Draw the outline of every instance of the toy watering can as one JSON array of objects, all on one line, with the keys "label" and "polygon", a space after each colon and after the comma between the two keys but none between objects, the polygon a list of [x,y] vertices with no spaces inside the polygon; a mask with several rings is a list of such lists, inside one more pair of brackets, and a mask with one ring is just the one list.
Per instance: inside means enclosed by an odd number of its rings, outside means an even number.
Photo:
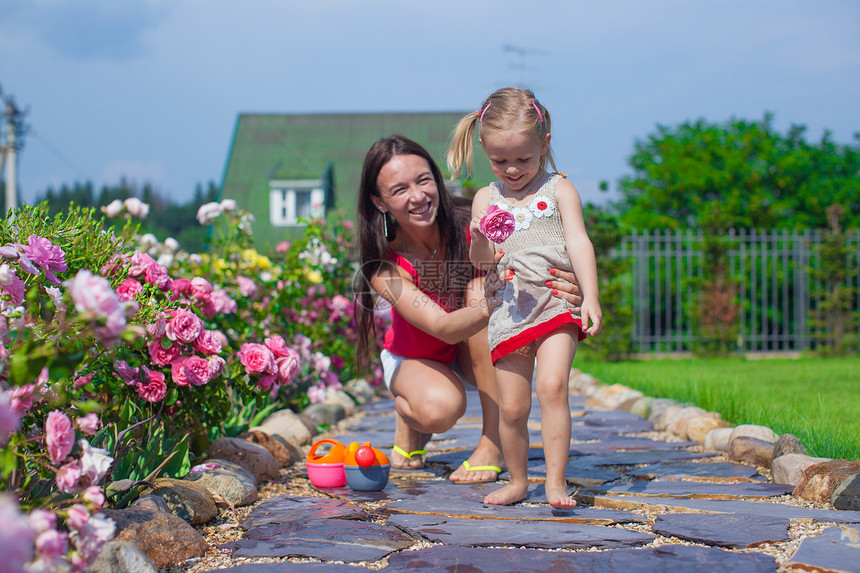
[{"label": "toy watering can", "polygon": [[[306,463],[308,477],[313,485],[320,488],[339,487],[344,486],[347,482],[344,463],[348,448],[336,440],[328,439],[321,439],[313,444],[307,456]],[[324,445],[331,446],[325,454],[321,455],[316,454],[318,448]]]},{"label": "toy watering can", "polygon": [[347,484],[355,491],[378,491],[383,489],[388,482],[390,470],[390,462],[385,453],[371,446],[370,442],[365,442],[361,446],[357,442],[353,442],[348,446],[344,462]]}]

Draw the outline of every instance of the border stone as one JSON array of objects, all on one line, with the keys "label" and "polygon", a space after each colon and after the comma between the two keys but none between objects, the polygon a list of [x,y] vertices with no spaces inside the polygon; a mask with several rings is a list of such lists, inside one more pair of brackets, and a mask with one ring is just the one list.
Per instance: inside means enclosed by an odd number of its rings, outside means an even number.
[{"label": "border stone", "polygon": [[837,487],[832,496],[831,500],[835,508],[841,510],[847,510],[860,511],[860,474],[855,474],[846,479]]},{"label": "border stone", "polygon": [[818,458],[800,454],[793,453],[789,453],[780,456],[774,459],[771,464],[772,479],[774,483],[788,484],[794,486],[800,485],[803,479],[803,472],[810,466],[830,460],[827,458]]}]

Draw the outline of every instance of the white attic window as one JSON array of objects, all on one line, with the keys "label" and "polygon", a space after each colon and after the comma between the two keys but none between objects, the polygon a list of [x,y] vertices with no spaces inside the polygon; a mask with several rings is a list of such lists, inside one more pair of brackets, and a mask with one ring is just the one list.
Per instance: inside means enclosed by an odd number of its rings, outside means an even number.
[{"label": "white attic window", "polygon": [[269,184],[270,188],[270,221],[273,226],[295,226],[301,224],[298,219],[305,219],[325,217],[325,194],[322,180],[271,180]]}]

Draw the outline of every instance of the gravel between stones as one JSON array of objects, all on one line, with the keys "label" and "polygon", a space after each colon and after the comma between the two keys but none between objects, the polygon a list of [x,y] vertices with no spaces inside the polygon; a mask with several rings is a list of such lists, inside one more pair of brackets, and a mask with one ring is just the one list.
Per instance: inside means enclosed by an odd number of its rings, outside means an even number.
[{"label": "gravel between stones", "polygon": [[[320,492],[313,488],[303,473],[304,464],[301,462],[288,469],[282,469],[279,482],[269,482],[260,488],[258,501],[254,504],[232,510],[223,510],[216,520],[197,528],[210,546],[205,556],[181,567],[163,569],[161,573],[199,573],[251,563],[309,562],[314,560],[290,558],[232,558],[218,547],[223,544],[241,539],[244,531],[238,526],[256,505],[269,499],[283,495],[302,496],[320,496]],[[782,543],[764,544],[753,548],[731,550],[739,553],[756,552],[773,556],[781,566],[794,554],[803,539],[816,536],[825,529],[837,525],[832,523],[815,523],[804,520],[793,520],[789,528],[790,540]],[[677,538],[653,534],[650,525],[660,513],[643,509],[628,510],[648,520],[648,524],[620,524],[612,526],[632,531],[655,535],[655,540],[644,548],[668,545],[702,545]],[[831,504],[813,503],[791,495],[774,498],[755,498],[757,502],[770,502],[792,505],[809,509],[834,509]],[[623,434],[672,442],[680,440],[671,433],[658,431]],[[364,415],[359,413],[339,423],[335,430],[314,438],[335,437],[346,427],[359,421]],[[370,570],[378,570],[385,566],[387,559],[371,563],[351,563],[355,565],[362,565]],[[697,461],[704,462],[723,462],[728,461],[724,454]],[[429,542],[417,541],[408,551],[431,546]],[[762,475],[769,478],[771,474],[767,468],[757,468]],[[557,551],[601,551],[596,549],[566,550]],[[359,504],[371,509],[380,504]],[[692,446],[691,450],[704,451],[700,446]]]}]

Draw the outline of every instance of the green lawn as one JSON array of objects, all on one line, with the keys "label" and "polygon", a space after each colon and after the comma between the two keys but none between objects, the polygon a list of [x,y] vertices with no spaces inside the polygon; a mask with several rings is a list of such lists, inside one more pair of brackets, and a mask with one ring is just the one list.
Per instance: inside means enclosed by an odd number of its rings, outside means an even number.
[{"label": "green lawn", "polygon": [[860,459],[860,357],[745,360],[741,359],[706,359],[650,360],[611,363],[589,361],[587,357],[582,361],[576,360],[573,366],[608,384],[619,383],[637,389],[649,396],[671,398],[697,405],[707,410],[721,413],[724,419],[736,424],[758,424],[770,427],[778,434],[792,433],[802,441],[811,455],[836,459]]}]

